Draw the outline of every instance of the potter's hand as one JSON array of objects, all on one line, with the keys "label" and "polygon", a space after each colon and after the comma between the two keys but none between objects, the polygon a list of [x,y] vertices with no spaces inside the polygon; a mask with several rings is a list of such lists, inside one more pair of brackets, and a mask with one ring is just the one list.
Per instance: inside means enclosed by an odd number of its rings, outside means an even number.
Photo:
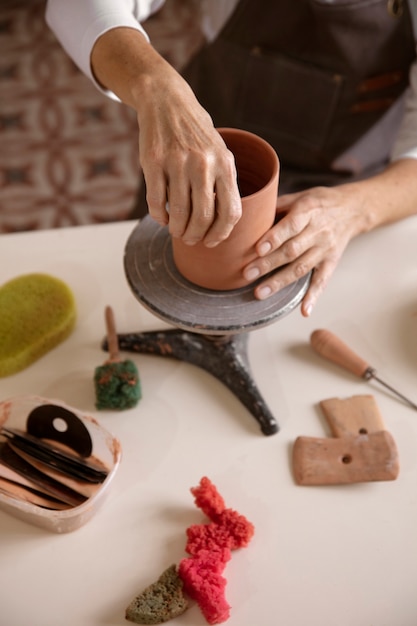
[{"label": "potter's hand", "polygon": [[190,88],[177,74],[171,75],[172,69],[164,88],[164,97],[161,102],[160,84],[154,92],[151,86],[140,108],[138,116],[140,132],[139,141],[139,150],[147,191],[147,202],[150,215],[161,224],[168,224],[171,236],[182,238],[184,242],[191,245],[201,240],[208,246],[215,246],[228,236],[241,214],[241,202],[237,185],[234,158],[213,126],[212,120],[196,100]]},{"label": "potter's hand", "polygon": [[364,212],[353,184],[332,188],[317,187],[303,192],[281,196],[277,201],[277,214],[285,214],[257,244],[258,259],[247,266],[244,272],[245,277],[251,281],[280,267],[277,272],[271,274],[255,288],[255,298],[264,299],[313,270],[311,282],[301,307],[302,314],[308,316],[317,300],[329,281],[350,239],[362,230],[367,230],[364,226]]},{"label": "potter's hand", "polygon": [[349,241],[358,234],[417,214],[417,158],[403,158],[392,163],[377,175],[361,181],[330,188],[320,187],[280,197],[277,202],[277,213],[285,216],[257,242],[258,259],[247,266],[243,272],[247,280],[252,281],[280,267],[255,288],[255,296],[260,299],[266,298],[314,269],[311,282],[301,307],[301,313],[307,317],[328,283]]},{"label": "potter's hand", "polygon": [[139,152],[147,189],[147,200],[151,216],[161,224],[169,224],[170,233],[190,244],[203,240],[206,245],[213,246],[228,237],[241,214],[241,202],[237,185],[234,158],[215,129],[209,115],[198,102],[189,86],[173,67],[162,58],[139,31],[124,27],[112,29],[101,36],[96,42],[91,55],[92,68],[97,79],[104,86],[116,93],[121,100],[136,110],[139,126]]}]

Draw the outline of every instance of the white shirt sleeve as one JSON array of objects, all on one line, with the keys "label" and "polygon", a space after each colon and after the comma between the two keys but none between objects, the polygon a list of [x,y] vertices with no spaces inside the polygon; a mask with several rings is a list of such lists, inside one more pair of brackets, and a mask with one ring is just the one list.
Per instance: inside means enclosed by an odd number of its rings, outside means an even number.
[{"label": "white shirt sleeve", "polygon": [[[90,61],[91,52],[96,41],[102,34],[115,27],[128,27],[138,30],[149,40],[147,35],[140,23],[145,20],[162,6],[165,0],[48,0],[45,15],[48,25],[55,34],[63,47],[81,70],[94,82],[98,89],[103,90],[98,84],[92,73]],[[107,95],[115,96],[106,92]]]},{"label": "white shirt sleeve", "polygon": [[413,158],[417,159],[417,60],[412,66],[410,72],[410,85],[406,97],[404,114],[396,140],[392,150],[391,159],[394,161],[403,158]]}]

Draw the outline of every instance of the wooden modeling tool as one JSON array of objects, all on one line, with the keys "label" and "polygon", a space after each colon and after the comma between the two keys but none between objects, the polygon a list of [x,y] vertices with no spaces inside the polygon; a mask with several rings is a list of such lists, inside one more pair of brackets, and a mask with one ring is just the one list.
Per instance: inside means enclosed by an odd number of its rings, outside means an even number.
[{"label": "wooden modeling tool", "polygon": [[130,360],[121,360],[119,353],[119,347],[115,324],[113,311],[111,307],[107,306],[105,310],[105,317],[109,354],[109,358],[103,365],[96,368],[94,378],[96,397],[96,408],[100,410],[113,409],[120,410],[135,407],[141,398],[141,389],[138,371],[135,364]]},{"label": "wooden modeling tool", "polygon": [[310,338],[310,342],[314,350],[321,356],[331,361],[357,376],[366,380],[373,379],[388,389],[417,411],[417,405],[398,391],[382,380],[376,374],[376,370],[354,352],[342,341],[335,335],[327,330],[320,329],[313,331]]},{"label": "wooden modeling tool", "polygon": [[377,405],[373,396],[367,395],[343,399],[333,398],[319,402],[324,415],[334,437],[321,438],[300,436],[295,440],[293,448],[293,469],[295,482],[300,485],[327,485],[346,484],[377,481],[391,481],[397,478],[399,471],[399,465],[397,447],[391,434],[386,430]]}]

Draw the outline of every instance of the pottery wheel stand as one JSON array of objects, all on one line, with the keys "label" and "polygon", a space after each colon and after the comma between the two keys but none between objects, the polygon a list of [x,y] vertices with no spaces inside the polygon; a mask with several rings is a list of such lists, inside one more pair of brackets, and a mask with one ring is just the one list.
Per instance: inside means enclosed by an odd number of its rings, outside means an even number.
[{"label": "pottery wheel stand", "polygon": [[[201,288],[190,283],[177,271],[173,260],[171,242],[167,227],[160,226],[147,215],[135,228],[127,242],[125,252],[125,271],[130,286],[137,299],[151,312],[175,328],[161,331],[125,334],[118,334],[120,350],[164,356],[188,362],[206,370],[229,388],[258,421],[263,434],[272,435],[279,430],[278,423],[265,403],[253,379],[248,360],[247,349],[249,331],[265,326],[292,311],[300,302],[308,287],[309,275],[264,301],[255,300],[252,294],[254,285],[231,291],[214,291]],[[106,340],[102,348],[107,349]]]}]

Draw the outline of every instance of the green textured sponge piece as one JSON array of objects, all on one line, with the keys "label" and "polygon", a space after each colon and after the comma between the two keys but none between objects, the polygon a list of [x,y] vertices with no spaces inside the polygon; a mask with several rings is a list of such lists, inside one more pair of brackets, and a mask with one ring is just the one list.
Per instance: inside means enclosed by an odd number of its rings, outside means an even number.
[{"label": "green textured sponge piece", "polygon": [[4,284],[0,289],[0,378],[19,372],[41,357],[68,337],[74,328],[76,319],[76,309],[74,297],[69,287],[61,280],[46,274],[34,273],[17,277]]},{"label": "green textured sponge piece", "polygon": [[126,610],[126,619],[137,624],[160,624],[181,615],[188,608],[189,604],[182,591],[183,583],[179,576],[175,565],[171,565],[168,569],[164,571],[157,581],[146,588],[142,593],[135,597]]},{"label": "green textured sponge piece", "polygon": [[111,409],[117,409],[121,410],[131,408],[135,406],[141,398],[141,388],[138,371],[135,364],[129,360],[110,362],[96,368],[94,375],[94,380],[96,396],[96,408],[100,410]]}]

